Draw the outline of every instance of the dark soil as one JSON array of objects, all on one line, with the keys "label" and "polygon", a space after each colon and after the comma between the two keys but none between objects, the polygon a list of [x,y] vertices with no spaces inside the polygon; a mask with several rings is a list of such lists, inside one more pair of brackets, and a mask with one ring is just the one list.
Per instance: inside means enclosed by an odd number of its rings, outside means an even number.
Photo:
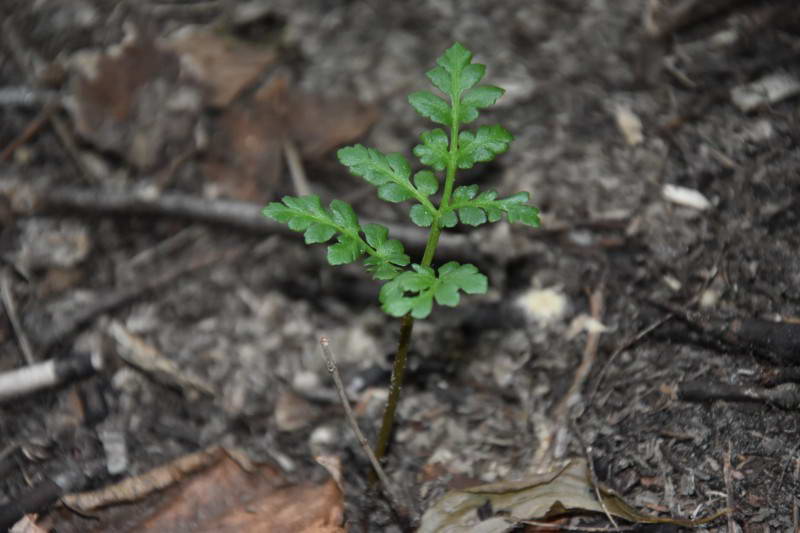
[{"label": "dark soil", "polygon": [[[440,254],[476,263],[490,277],[489,295],[465,297],[458,309],[441,308],[415,326],[410,372],[386,469],[424,512],[450,485],[519,478],[569,457],[590,453],[600,477],[642,512],[693,519],[733,506],[732,521],[720,517],[708,531],[787,532],[797,529],[800,500],[800,405],[794,385],[763,387],[768,378],[800,364],[800,345],[792,329],[800,318],[800,105],[789,95],[745,111],[735,103],[731,90],[770,75],[800,81],[800,10],[792,2],[736,2],[656,39],[647,36],[640,1],[336,2],[272,2],[269,16],[238,28],[239,37],[278,47],[280,68],[290,73],[291,89],[332,98],[355,98],[378,112],[369,132],[351,141],[409,155],[426,123],[406,104],[406,93],[427,87],[424,72],[455,39],[465,43],[488,68],[487,81],[507,89],[507,95],[480,120],[501,123],[516,136],[511,151],[463,178],[506,194],[527,190],[543,213],[541,230],[497,224],[476,230]],[[40,196],[64,186],[105,193],[152,190],[214,200],[216,185],[202,169],[203,155],[192,153],[167,173],[192,139],[193,123],[174,136],[156,164],[138,169],[128,155],[77,135],[82,171],[49,124],[1,163],[0,247],[22,322],[41,359],[91,353],[104,357],[104,369],[86,380],[0,404],[0,505],[18,500],[31,486],[71,468],[95,473],[80,489],[100,487],[215,443],[244,449],[253,459],[277,463],[290,480],[323,480],[327,474],[312,459],[321,453],[341,456],[347,484],[348,531],[390,531],[395,525],[382,502],[364,488],[369,467],[347,426],[317,347],[320,335],[330,338],[346,383],[352,386],[364,431],[375,436],[385,387],[400,323],[377,309],[377,285],[358,269],[326,266],[323,247],[306,248],[299,237],[167,213],[51,206],[45,201],[19,208],[31,185]],[[230,9],[222,2],[189,3],[7,0],[0,9],[3,19],[13,21],[24,51],[38,55],[43,65],[68,64],[78,50],[105,48],[119,42],[128,23],[161,37],[194,22],[232,31]],[[310,188],[325,200],[348,198],[365,217],[408,226],[403,209],[381,203],[365,183],[346,174],[330,149],[304,159]],[[126,349],[112,332],[120,325],[170,359],[184,375],[202,381],[209,391],[132,367],[119,357]],[[584,356],[592,294],[604,307],[593,324],[605,326],[574,406],[558,411]],[[36,65],[24,73],[7,38],[0,43],[0,87],[43,87]],[[0,150],[10,144],[44,108],[41,102],[30,106],[0,104]],[[274,178],[257,176],[244,189],[254,205],[297,192],[283,164]],[[0,320],[0,370],[10,370],[25,364],[11,323]],[[122,435],[129,463],[113,477],[105,471],[107,434]],[[53,331],[109,296],[130,293],[57,336]],[[708,205],[686,205],[664,193],[668,185],[698,192]],[[629,142],[616,119],[627,113],[642,123],[642,139]],[[62,96],[76,96],[70,72],[65,83],[48,81]],[[553,449],[548,439],[561,427],[571,436]],[[58,531],[88,528],[80,517]],[[56,113],[74,133],[73,113]],[[221,114],[205,108],[201,122]]]}]

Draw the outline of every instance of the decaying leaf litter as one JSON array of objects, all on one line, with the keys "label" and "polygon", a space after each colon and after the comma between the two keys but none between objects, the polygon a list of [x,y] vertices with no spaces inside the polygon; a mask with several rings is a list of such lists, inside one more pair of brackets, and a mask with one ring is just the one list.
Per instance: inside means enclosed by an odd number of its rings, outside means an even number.
[{"label": "decaying leaf litter", "polygon": [[[342,143],[355,141],[407,152],[421,126],[409,118],[402,95],[414,90],[417,76],[453,40],[462,39],[492,66],[500,85],[511,87],[500,119],[518,137],[513,150],[477,181],[504,191],[530,190],[544,213],[544,231],[533,237],[502,230],[461,240],[456,250],[487,270],[498,293],[423,327],[387,472],[427,510],[448,487],[525,478],[551,442],[560,444],[550,453],[572,457],[586,454],[575,433],[590,447],[600,477],[640,511],[691,518],[732,505],[735,513],[710,524],[711,530],[780,531],[793,528],[797,489],[796,410],[767,403],[686,402],[673,395],[687,382],[745,390],[761,384],[762,375],[791,369],[767,349],[726,335],[736,322],[784,320],[778,341],[792,343],[788,325],[798,313],[796,99],[792,100],[797,13],[789,3],[695,3],[700,23],[660,2],[643,10],[639,2],[445,7],[373,5],[370,19],[360,6],[275,6],[249,27],[223,6],[146,4],[116,8],[69,0],[43,7],[7,6],[16,23],[16,43],[3,39],[2,85],[26,85],[40,98],[38,107],[3,106],[2,147],[10,145],[44,110],[53,86],[75,99],[78,51],[105,50],[137,34],[161,44],[213,24],[217,35],[267,36],[256,45],[274,60],[226,107],[214,102],[214,84],[177,76],[189,67],[160,68],[125,105],[111,98],[101,116],[125,116],[103,143],[80,134],[76,106],[54,115],[65,128],[44,120],[4,165],[3,256],[14,268],[13,297],[34,347],[52,331],[44,315],[60,320],[109,300],[46,352],[35,353],[42,360],[75,350],[103,354],[105,370],[89,380],[2,406],[3,435],[10,435],[2,471],[12,473],[2,491],[12,500],[26,493],[21,467],[33,485],[97,461],[96,488],[145,472],[216,443],[245,450],[255,460],[278,465],[287,480],[327,479],[311,458],[328,453],[343,457],[347,529],[383,530],[393,521],[363,484],[367,466],[345,424],[317,350],[318,336],[330,337],[365,431],[381,415],[383,374],[394,328],[371,307],[375,289],[356,272],[330,272],[292,240],[170,215],[172,194],[209,201],[229,198],[254,204],[306,186],[322,196],[353,195],[375,220],[397,221],[323,154]],[[343,98],[373,111],[343,113],[355,125],[315,129],[325,110],[311,114],[309,129],[332,137],[310,141],[311,133],[263,132],[255,119],[259,93],[279,93],[327,101]],[[120,323],[188,375],[204,377],[217,393],[210,398],[121,362],[111,320]],[[159,206],[141,210],[76,208],[37,212],[36,200],[64,187],[106,201],[101,191]],[[597,353],[569,415],[581,415],[572,428],[554,410],[574,385],[592,335],[597,335]],[[7,369],[24,366],[11,326],[4,324],[2,365]],[[128,470],[110,478],[107,461],[122,436]],[[284,169],[293,143],[303,159],[305,179]],[[41,258],[32,253],[44,238],[70,253]],[[603,317],[593,317],[587,295],[605,292]],[[193,222],[202,236],[178,237]],[[255,109],[225,122],[229,110]],[[148,124],[150,105],[162,119]],[[268,51],[278,27],[277,48]]]}]

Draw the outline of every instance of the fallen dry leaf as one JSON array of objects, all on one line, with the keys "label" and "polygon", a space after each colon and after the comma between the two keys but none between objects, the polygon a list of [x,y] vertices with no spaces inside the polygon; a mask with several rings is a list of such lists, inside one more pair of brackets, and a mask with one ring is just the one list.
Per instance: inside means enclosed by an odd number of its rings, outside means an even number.
[{"label": "fallen dry leaf", "polygon": [[222,194],[239,200],[263,203],[274,196],[274,192],[282,171],[284,143],[288,140],[296,143],[302,156],[308,159],[316,158],[338,146],[352,141],[365,133],[378,117],[374,106],[367,106],[349,98],[327,99],[291,89],[288,77],[278,72],[268,82],[257,91],[252,100],[240,101],[230,106],[217,121],[203,168],[205,173],[217,183]]},{"label": "fallen dry leaf", "polygon": [[[50,516],[44,527],[57,527],[60,532],[173,533],[253,533],[267,531],[277,533],[343,533],[343,496],[335,480],[331,479],[320,485],[311,484],[287,485],[283,477],[273,466],[255,464],[248,472],[230,455],[217,447],[193,454],[145,474],[80,498],[76,496],[64,498],[73,506],[90,510],[96,520],[88,521],[74,514],[65,512]],[[96,505],[86,506],[90,502],[102,501],[103,508],[98,509]]]},{"label": "fallen dry leaf", "polygon": [[[572,459],[561,469],[515,481],[507,481],[473,487],[468,489],[450,491],[423,515],[418,533],[467,533],[479,530],[483,533],[505,533],[514,527],[513,519],[546,521],[570,513],[603,513],[603,507],[596,498],[585,459]],[[632,522],[653,523],[668,523],[691,527],[714,520],[727,511],[721,511],[707,518],[696,521],[648,516],[638,512],[613,493],[601,489],[600,493],[609,513]],[[478,508],[491,509],[493,516],[481,521],[478,516]]]},{"label": "fallen dry leaf", "polygon": [[263,203],[268,199],[278,180],[282,169],[282,142],[284,129],[280,119],[267,107],[241,104],[230,107],[218,118],[214,126],[209,149],[202,167],[205,174],[217,184],[221,195],[243,201]]},{"label": "fallen dry leaf", "polygon": [[175,54],[159,47],[152,36],[138,32],[132,25],[126,25],[127,35],[123,42],[100,55],[85,53],[73,62],[83,67],[74,84],[74,105],[70,106],[78,134],[101,149],[117,153],[140,170],[151,170],[163,164],[163,160],[170,152],[183,153],[194,143],[194,132],[203,101],[202,90],[196,83],[180,76],[179,60]]},{"label": "fallen dry leaf", "polygon": [[247,87],[255,82],[265,69],[276,62],[277,54],[273,48],[258,46],[222,34],[209,28],[189,26],[178,31],[166,42],[166,46],[178,54],[182,66],[188,74],[211,89],[210,104],[220,108],[226,107]]}]

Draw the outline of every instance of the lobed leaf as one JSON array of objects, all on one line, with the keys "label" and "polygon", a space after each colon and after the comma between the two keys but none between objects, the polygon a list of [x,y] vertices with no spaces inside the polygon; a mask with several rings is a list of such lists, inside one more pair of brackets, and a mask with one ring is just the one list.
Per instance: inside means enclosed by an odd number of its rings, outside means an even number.
[{"label": "lobed leaf", "polygon": [[493,160],[496,155],[503,153],[507,150],[513,137],[506,129],[498,125],[479,127],[476,133],[464,131],[459,134],[459,141],[457,161],[458,168],[463,169],[472,168],[476,162],[487,162]]},{"label": "lobed leaf", "polygon": [[469,264],[461,265],[456,262],[449,262],[438,269],[438,277],[431,268],[413,264],[412,271],[403,272],[382,287],[379,297],[384,311],[393,316],[399,317],[409,313],[416,319],[426,318],[431,312],[434,300],[440,305],[457,306],[460,300],[460,291],[470,294],[485,293],[488,285],[486,276],[480,273],[474,265]]},{"label": "lobed leaf", "polygon": [[352,174],[362,177],[371,184],[378,187],[390,182],[407,181],[410,174],[410,166],[406,159],[400,154],[390,154],[386,155],[374,149],[359,145],[341,148],[337,153],[338,160],[348,168]]},{"label": "lobed leaf", "polygon": [[376,254],[369,257],[365,260],[364,264],[368,271],[371,272],[376,279],[385,280],[393,279],[400,271],[399,266],[405,266],[409,264],[410,258],[405,253],[402,243],[394,239],[388,239],[388,228],[377,224],[368,224],[364,226],[364,233],[368,244],[375,250]]},{"label": "lobed leaf", "polygon": [[334,223],[340,227],[357,234],[361,228],[356,214],[352,207],[347,203],[341,200],[335,199],[330,204],[331,217]]},{"label": "lobed leaf", "polygon": [[454,43],[437,61],[438,66],[426,73],[433,85],[449,97],[451,106],[431,93],[424,92],[411,94],[409,101],[420,114],[436,122],[450,126],[454,120],[459,124],[472,122],[479,116],[478,110],[492,105],[505,91],[495,86],[475,86],[485,75],[486,66],[478,63],[471,63],[472,53],[459,43]]},{"label": "lobed leaf", "polygon": [[418,191],[426,197],[436,193],[438,191],[439,183],[433,172],[426,170],[418,171],[414,176],[414,184]]},{"label": "lobed leaf", "polygon": [[431,212],[434,208],[426,198],[429,194],[418,190],[410,181],[411,170],[409,162],[400,154],[393,153],[385,155],[374,149],[367,148],[361,145],[341,148],[337,153],[339,160],[348,167],[352,174],[363,177],[367,181],[378,188],[378,196],[385,201],[397,203],[415,198],[424,205],[426,210]]},{"label": "lobed leaf", "polygon": [[532,227],[538,227],[540,222],[539,217],[539,210],[535,207],[527,204],[529,197],[528,192],[520,192],[509,197],[497,200],[497,193],[493,190],[486,191],[479,194],[477,185],[456,187],[446,214],[454,216],[456,211],[461,222],[468,225],[477,226],[487,222],[498,222],[505,212],[509,222],[519,222]]},{"label": "lobed leaf", "polygon": [[327,257],[328,263],[335,266],[351,263],[359,259],[364,252],[363,246],[359,240],[346,234],[340,234],[337,239],[338,243],[328,246]]},{"label": "lobed leaf", "polygon": [[460,94],[472,87],[480,81],[485,74],[485,65],[481,64],[467,64],[462,70],[458,79],[459,94]]},{"label": "lobed leaf", "polygon": [[441,216],[440,221],[442,227],[447,228],[451,228],[456,226],[458,222],[455,212],[451,211],[445,211]]},{"label": "lobed leaf", "polygon": [[455,42],[452,46],[445,51],[437,60],[437,64],[449,73],[451,77],[455,74],[460,73],[463,68],[470,63],[473,54],[459,42]]},{"label": "lobed leaf", "polygon": [[393,203],[399,203],[407,200],[413,197],[413,195],[408,188],[396,183],[388,183],[378,188],[378,197],[386,201]]},{"label": "lobed leaf", "polygon": [[502,205],[501,209],[507,213],[508,221],[512,223],[519,222],[532,227],[538,227],[540,224],[539,209],[526,203],[529,198],[529,192],[521,192],[499,201]]},{"label": "lobed leaf", "polygon": [[421,227],[430,227],[433,222],[435,213],[430,210],[421,204],[415,204],[410,210],[409,214],[413,223]]},{"label": "lobed leaf", "polygon": [[426,74],[434,86],[444,93],[449,95],[451,92],[451,77],[447,70],[440,66],[438,66],[427,72]]},{"label": "lobed leaf", "polygon": [[430,119],[434,122],[448,126],[450,126],[452,122],[450,105],[442,98],[427,91],[419,91],[409,95],[408,100],[414,109],[422,116]]},{"label": "lobed leaf", "polygon": [[465,92],[461,99],[461,104],[459,110],[459,119],[460,123],[469,123],[475,120],[478,116],[478,109],[486,108],[492,105],[503,95],[505,91],[499,87],[485,85],[473,88]]},{"label": "lobed leaf", "polygon": [[295,197],[287,196],[282,199],[283,203],[273,202],[264,208],[262,213],[266,216],[282,223],[286,223],[293,231],[305,231],[304,237],[307,244],[325,242],[331,238],[336,232],[335,227],[331,233],[324,228],[334,225],[329,215],[321,205],[319,197],[313,196]]},{"label": "lobed leaf", "polygon": [[502,89],[495,86],[483,85],[466,91],[462,97],[461,102],[462,106],[469,106],[479,108],[485,108],[495,104],[498,99],[506,92]]},{"label": "lobed leaf", "polygon": [[329,241],[333,236],[339,234],[336,243],[329,246],[327,257],[329,264],[336,265],[350,263],[356,260],[366,251],[359,235],[360,227],[357,216],[350,205],[340,200],[332,200],[329,211],[323,207],[318,196],[312,195],[299,197],[284,196],[282,202],[272,202],[261,211],[265,216],[287,224],[293,231],[303,231],[306,244],[324,243]]},{"label": "lobed leaf", "polygon": [[422,144],[415,146],[413,150],[414,155],[418,157],[423,164],[429,166],[435,170],[442,171],[446,168],[449,159],[448,148],[449,144],[447,136],[443,130],[438,128],[433,130],[424,132],[421,135]]}]

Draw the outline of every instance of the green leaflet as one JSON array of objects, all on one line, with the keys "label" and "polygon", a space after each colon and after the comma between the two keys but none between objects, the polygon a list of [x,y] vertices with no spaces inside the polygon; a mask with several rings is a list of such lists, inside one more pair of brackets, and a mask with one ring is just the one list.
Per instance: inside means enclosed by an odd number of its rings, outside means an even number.
[{"label": "green leaflet", "polygon": [[457,161],[457,166],[461,169],[468,169],[473,167],[476,162],[487,162],[493,160],[496,155],[506,152],[513,137],[504,127],[497,125],[479,127],[476,133],[466,131],[460,132]]},{"label": "green leaflet", "polygon": [[504,90],[494,86],[480,86],[465,92],[461,99],[460,116],[460,123],[469,123],[475,120],[479,114],[478,110],[492,105],[504,94]]},{"label": "green leaflet", "polygon": [[[493,105],[504,94],[504,90],[495,86],[486,85],[474,87],[485,75],[485,64],[471,63],[472,53],[459,43],[455,43],[437,61],[438,66],[427,72],[427,76],[435,87],[449,97],[449,103],[428,91],[414,92],[409,97],[409,102],[419,114],[437,123],[449,126],[469,123],[475,120],[479,114],[478,110]],[[436,167],[433,163],[424,163]]]},{"label": "green leaflet", "polygon": [[443,99],[428,91],[419,91],[409,95],[408,100],[414,109],[421,115],[437,123],[449,126],[451,125],[452,115],[451,106]]},{"label": "green leaflet", "polygon": [[376,250],[376,255],[367,258],[364,263],[367,270],[371,272],[376,279],[383,280],[393,279],[398,274],[400,270],[397,266],[405,266],[409,264],[410,260],[409,256],[405,254],[402,243],[394,239],[388,239],[388,228],[377,224],[368,224],[363,227],[367,243]]},{"label": "green leaflet", "polygon": [[440,305],[453,307],[459,304],[460,298],[459,290],[469,294],[481,294],[486,292],[488,285],[486,276],[480,273],[474,265],[468,264],[462,265],[456,262],[450,262],[438,268],[438,277],[432,268],[416,264],[412,264],[412,271],[405,271],[383,286],[379,296],[384,311],[393,316],[400,317],[408,313],[418,319],[427,317],[431,312],[434,300]]},{"label": "green leaflet", "polygon": [[461,222],[468,225],[477,226],[487,222],[497,222],[502,218],[502,214],[505,213],[510,223],[519,222],[534,228],[540,226],[539,211],[536,207],[527,204],[529,197],[529,193],[523,192],[498,200],[496,191],[490,190],[478,194],[478,185],[459,186],[454,192],[448,210],[449,215],[457,212]]},{"label": "green leaflet", "polygon": [[[368,224],[362,229],[353,208],[345,202],[333,199],[328,210],[323,207],[317,195],[298,197],[285,196],[280,202],[272,202],[262,211],[265,216],[286,224],[294,231],[303,231],[306,244],[321,243],[327,242],[336,234],[337,242],[328,246],[327,259],[330,265],[340,265],[354,262],[366,253],[370,256],[365,261],[365,266],[376,279],[385,280],[392,279],[401,270],[397,267],[407,266],[410,261],[399,241],[388,238],[388,229],[377,224]],[[363,231],[366,241],[359,236]]]},{"label": "green leaflet", "polygon": [[423,170],[416,173],[414,177],[414,183],[418,191],[425,196],[429,196],[436,193],[438,191],[439,183],[433,172],[427,170]]},{"label": "green leaflet", "polygon": [[410,209],[409,214],[410,218],[415,225],[422,227],[429,227],[432,225],[435,215],[435,210],[431,210],[420,204],[416,204]]},{"label": "green leaflet", "polygon": [[362,177],[369,183],[378,187],[391,182],[400,184],[407,180],[411,172],[409,164],[401,154],[391,154],[385,155],[377,150],[359,145],[343,148],[337,151],[338,160],[349,169],[352,174]]},{"label": "green leaflet", "polygon": [[352,174],[362,177],[369,183],[378,187],[378,196],[385,201],[396,203],[411,199],[415,199],[431,211],[436,209],[427,199],[428,194],[420,191],[409,180],[411,169],[407,160],[400,154],[384,154],[379,151],[359,145],[341,148],[337,153],[339,161],[346,166]]},{"label": "green leaflet", "polygon": [[447,167],[449,155],[448,152],[448,141],[447,136],[443,130],[437,128],[430,131],[423,132],[420,137],[423,143],[416,146],[413,150],[414,155],[418,157],[423,164],[431,167],[437,171],[442,171]]}]

